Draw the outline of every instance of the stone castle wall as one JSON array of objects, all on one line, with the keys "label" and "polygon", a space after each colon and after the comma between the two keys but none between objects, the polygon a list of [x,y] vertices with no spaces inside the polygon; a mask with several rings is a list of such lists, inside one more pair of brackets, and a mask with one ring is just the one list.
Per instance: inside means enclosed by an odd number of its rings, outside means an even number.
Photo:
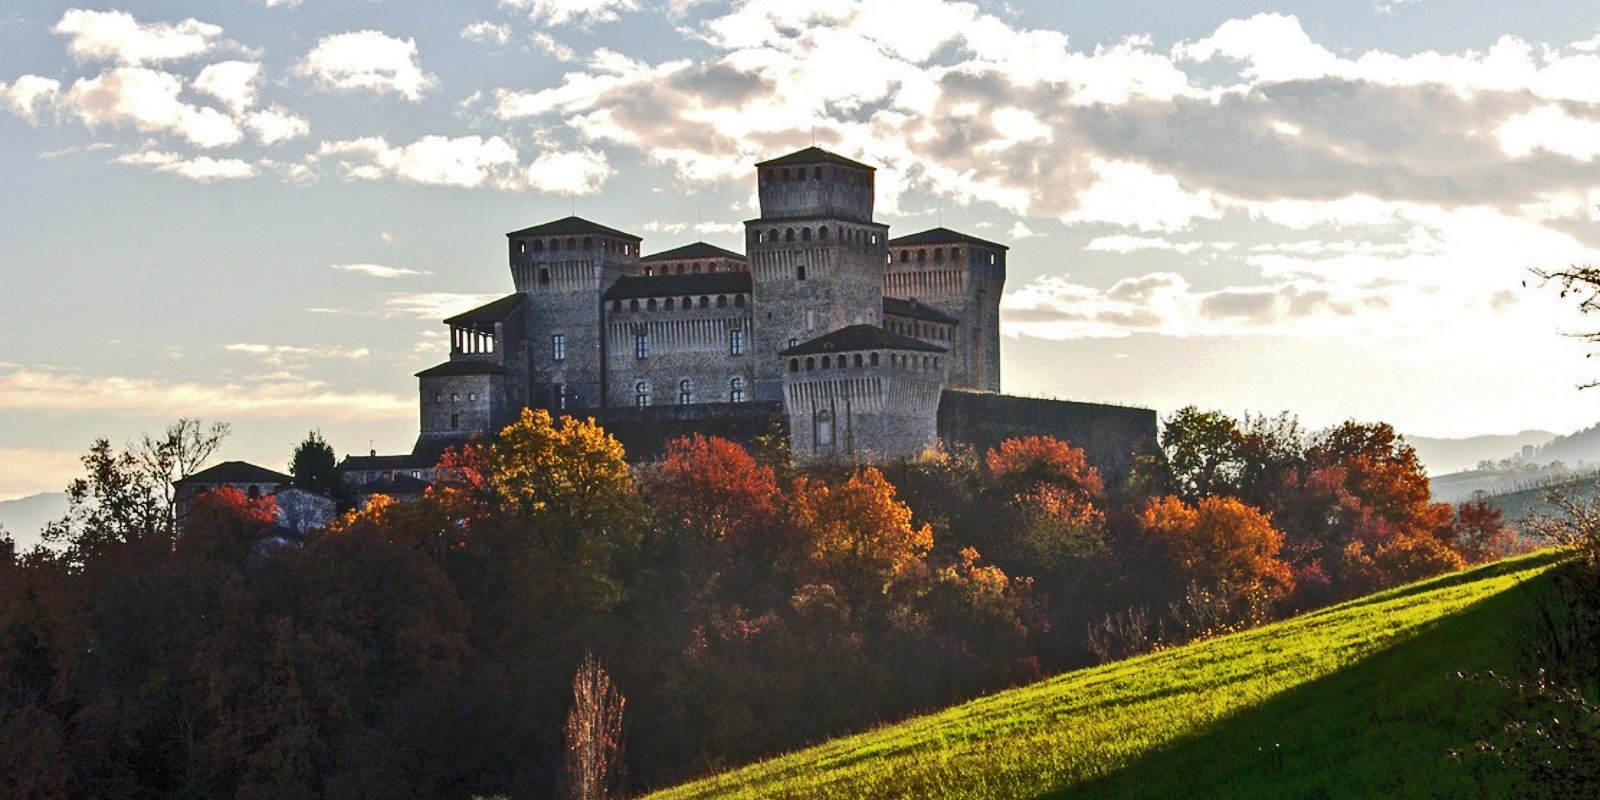
[{"label": "stone castle wall", "polygon": [[942,440],[971,446],[981,454],[1008,438],[1038,435],[1055,436],[1083,449],[1090,463],[1098,469],[1111,485],[1126,480],[1138,455],[1157,452],[1157,416],[1154,410],[1066,401],[1026,398],[972,391],[948,390],[943,393],[938,410],[938,434]]}]

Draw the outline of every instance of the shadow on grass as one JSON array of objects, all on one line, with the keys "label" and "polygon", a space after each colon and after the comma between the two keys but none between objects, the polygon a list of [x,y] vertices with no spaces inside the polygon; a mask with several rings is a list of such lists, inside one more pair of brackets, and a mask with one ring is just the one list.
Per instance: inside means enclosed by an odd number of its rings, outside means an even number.
[{"label": "shadow on grass", "polygon": [[[1492,734],[1501,724],[1501,689],[1457,677],[1457,673],[1497,672],[1515,674],[1533,669],[1518,663],[1540,593],[1552,592],[1551,573],[1547,573],[1480,601],[1345,669],[1274,696],[1271,700],[1206,727],[1101,778],[1041,796],[1045,798],[1160,797],[1209,798],[1478,797],[1530,796],[1533,787],[1519,786],[1505,767],[1471,753],[1459,762],[1448,755],[1452,749],[1471,750],[1474,741]],[[1451,584],[1453,576],[1421,585],[1421,591]],[[1519,558],[1510,571],[1530,568],[1530,561]],[[1466,579],[1483,579],[1487,573],[1469,570]]]},{"label": "shadow on grass", "polygon": [[1519,572],[1545,565],[1567,560],[1574,556],[1571,550],[1551,548],[1528,556],[1512,558],[1483,566],[1462,570],[1432,579],[1374,594],[1333,606],[1318,613],[1341,608],[1356,608],[1397,599]]}]

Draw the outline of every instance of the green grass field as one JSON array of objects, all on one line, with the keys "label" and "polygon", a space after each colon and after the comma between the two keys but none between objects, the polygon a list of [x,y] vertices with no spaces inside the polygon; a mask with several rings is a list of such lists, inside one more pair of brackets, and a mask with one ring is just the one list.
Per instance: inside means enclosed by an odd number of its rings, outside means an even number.
[{"label": "green grass field", "polygon": [[1504,689],[1455,677],[1459,673],[1524,671],[1524,641],[1536,607],[1551,595],[1547,572],[1559,557],[1546,552],[1410,585],[1263,628],[1076,672],[650,795],[653,800],[700,798],[977,798],[1144,797],[1314,798],[1357,797],[1500,797],[1526,794],[1506,769],[1482,757],[1453,760],[1447,754],[1497,730]]}]

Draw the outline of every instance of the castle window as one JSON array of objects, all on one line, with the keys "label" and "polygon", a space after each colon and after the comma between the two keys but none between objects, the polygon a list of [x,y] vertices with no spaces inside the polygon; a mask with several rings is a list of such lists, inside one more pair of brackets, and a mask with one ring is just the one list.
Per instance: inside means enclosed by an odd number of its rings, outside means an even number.
[{"label": "castle window", "polygon": [[443,398],[442,394],[435,394],[435,400],[436,404],[443,403]]},{"label": "castle window", "polygon": [[802,227],[800,237],[802,241],[810,241],[811,237],[811,229],[808,227]]},{"label": "castle window", "polygon": [[477,402],[477,394],[474,392],[468,392],[468,402]]},{"label": "castle window", "polygon": [[718,308],[726,308],[728,304],[728,299],[726,295],[719,295],[717,298],[717,304],[716,302]]},{"label": "castle window", "polygon": [[704,309],[709,308],[710,301],[708,296],[701,296],[699,299],[699,308]]},{"label": "castle window", "polygon": [[650,399],[649,384],[644,381],[640,381],[635,384],[635,396],[636,407],[642,408],[650,405]]},{"label": "castle window", "polygon": [[675,274],[680,274],[678,275],[684,274],[685,270],[683,264],[677,264],[675,270]]},{"label": "castle window", "polygon": [[653,267],[646,266],[643,270],[643,274],[648,277],[653,276],[654,272]]},{"label": "castle window", "polygon": [[527,252],[527,245],[525,241],[519,241],[517,245],[517,251],[520,255]]},{"label": "castle window", "polygon": [[741,377],[733,377],[730,382],[730,402],[739,403],[745,402],[745,391],[742,379]]},{"label": "castle window", "polygon": [[791,242],[795,241],[795,232],[793,228],[786,228],[785,231],[784,238],[786,242]]},{"label": "castle window", "polygon": [[550,248],[549,248],[551,252],[557,252],[561,250],[560,239],[552,239],[550,242]]},{"label": "castle window", "polygon": [[878,245],[878,235],[875,231],[874,233],[869,234],[868,239],[869,243],[873,245]]},{"label": "castle window", "polygon": [[543,240],[533,240],[532,249],[534,253],[541,253],[545,250]]},{"label": "castle window", "polygon": [[814,357],[808,357],[805,362],[805,367],[806,371],[814,371],[816,366]]},{"label": "castle window", "polygon": [[769,230],[766,237],[766,241],[771,242],[775,242],[779,241],[779,233],[777,229],[774,228]]},{"label": "castle window", "polygon": [[854,354],[853,361],[853,366],[858,367],[858,368],[863,366],[863,358],[861,354],[857,353],[858,354]]},{"label": "castle window", "polygon": [[790,169],[784,168],[781,173],[781,182],[789,182],[791,179],[791,173]]},{"label": "castle window", "polygon": [[791,357],[789,364],[789,372],[799,372],[799,360]]},{"label": "castle window", "polygon": [[550,272],[548,268],[540,268],[538,280],[540,285],[549,285],[551,281]]},{"label": "castle window", "polygon": [[693,303],[692,298],[686,297],[681,300],[681,308],[684,310],[689,310],[693,308]]},{"label": "castle window", "polygon": [[745,307],[745,296],[741,294],[735,296],[734,300],[734,304],[736,308],[741,308]]},{"label": "castle window", "polygon": [[738,356],[744,354],[744,331],[736,329],[729,332],[729,349],[730,355]]},{"label": "castle window", "polygon": [[682,379],[679,384],[679,405],[686,405],[690,404],[692,400],[692,382],[688,379]]},{"label": "castle window", "polygon": [[455,403],[459,402],[459,393],[452,393],[450,397],[451,403]]},{"label": "castle window", "polygon": [[933,259],[935,263],[942,263],[944,259],[944,252],[942,248],[935,248],[933,251]]},{"label": "castle window", "polygon": [[647,311],[653,311],[657,310],[657,302],[653,297],[647,301]]},{"label": "castle window", "polygon": [[878,352],[872,352],[869,357],[869,362],[870,366],[876,367],[880,365],[880,358]]},{"label": "castle window", "polygon": [[554,361],[562,361],[566,358],[565,335],[562,333],[557,333],[552,335],[552,357]]},{"label": "castle window", "polygon": [[960,254],[959,248],[952,247],[950,251],[950,257],[953,262],[959,260]]},{"label": "castle window", "polygon": [[693,273],[701,273],[703,270],[703,264],[700,262],[695,262],[693,266]]},{"label": "castle window", "polygon": [[614,300],[612,304],[612,312],[620,313],[622,309],[622,304],[620,300]]},{"label": "castle window", "polygon": [[823,171],[821,167],[814,167],[813,176],[813,180],[821,180],[823,176]]},{"label": "castle window", "polygon": [[823,370],[828,370],[832,368],[832,364],[830,356],[825,355],[822,359],[821,366]]},{"label": "castle window", "polygon": [[902,250],[899,255],[899,259],[900,263],[907,263],[909,259],[909,250]]},{"label": "castle window", "polygon": [[805,318],[806,329],[809,331],[817,329],[817,315],[815,310],[807,310]]},{"label": "castle window", "polygon": [[933,357],[933,366],[936,370],[940,368],[940,359],[937,357]]},{"label": "castle window", "polygon": [[629,307],[630,312],[638,312],[640,309],[640,305],[638,299],[630,300]]},{"label": "castle window", "polygon": [[576,238],[568,237],[565,242],[565,249],[569,251],[576,249]]},{"label": "castle window", "polygon": [[558,410],[566,411],[567,405],[567,396],[565,384],[558,383],[552,385],[552,404]]},{"label": "castle window", "polygon": [[818,238],[823,241],[827,241],[829,237],[828,228],[825,226],[820,226],[818,232]]},{"label": "castle window", "polygon": [[833,416],[831,412],[824,410],[817,413],[815,427],[815,441],[818,449],[826,448],[832,449],[834,442],[834,433]]},{"label": "castle window", "polygon": [[804,265],[799,265],[796,269],[796,279],[800,281],[806,280],[806,269]]},{"label": "castle window", "polygon": [[996,265],[996,256],[993,254],[989,254],[989,265]]},{"label": "castle window", "polygon": [[675,299],[670,297],[665,299],[664,304],[664,310],[669,311],[674,310],[675,304]]},{"label": "castle window", "polygon": [[798,338],[790,338],[788,342],[788,347],[792,348],[793,347],[798,346],[799,342]]},{"label": "castle window", "polygon": [[459,429],[460,425],[460,416],[457,412],[450,415],[450,429]]},{"label": "castle window", "polygon": [[926,262],[927,252],[919,249],[917,252],[916,261],[920,264]]},{"label": "castle window", "polygon": [[648,334],[644,333],[640,333],[634,335],[634,350],[636,359],[647,359],[649,356],[649,345]]}]

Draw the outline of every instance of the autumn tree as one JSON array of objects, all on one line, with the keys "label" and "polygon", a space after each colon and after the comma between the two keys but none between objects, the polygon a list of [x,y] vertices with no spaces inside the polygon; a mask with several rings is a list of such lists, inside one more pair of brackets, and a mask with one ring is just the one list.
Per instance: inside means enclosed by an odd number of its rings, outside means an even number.
[{"label": "autumn tree", "polygon": [[894,582],[923,567],[923,560],[934,543],[931,527],[912,525],[910,509],[896,497],[896,490],[876,468],[868,467],[856,471],[845,480],[832,486],[817,479],[797,478],[791,493],[791,515],[809,543],[809,557],[814,574],[823,581],[836,583],[854,598],[867,599],[885,594]]},{"label": "autumn tree", "polygon": [[1192,504],[1177,497],[1168,496],[1151,501],[1140,516],[1145,531],[1158,542],[1178,568],[1181,581],[1197,583],[1208,588],[1220,588],[1231,595],[1235,603],[1247,603],[1258,597],[1269,603],[1281,602],[1294,588],[1290,568],[1279,557],[1283,537],[1265,514],[1231,497],[1205,497]]},{"label": "autumn tree", "polygon": [[1202,411],[1193,405],[1181,409],[1163,423],[1161,445],[1167,457],[1175,491],[1182,498],[1191,501],[1204,497],[1235,494],[1246,467],[1243,450],[1243,436],[1235,420],[1217,411]]},{"label": "autumn tree", "polygon": [[565,726],[565,755],[563,766],[564,797],[568,800],[606,800],[619,795],[623,776],[623,719],[625,699],[608,674],[591,653],[586,655],[572,681],[572,703]]},{"label": "autumn tree", "polygon": [[159,497],[168,529],[173,530],[176,526],[174,488],[175,482],[196,474],[215,452],[230,432],[230,425],[222,422],[205,423],[197,418],[181,418],[168,426],[160,436],[144,433],[137,444],[128,449],[144,475],[151,490]]},{"label": "autumn tree", "polygon": [[658,518],[702,546],[726,545],[741,546],[753,536],[771,528],[780,512],[781,493],[772,468],[758,463],[743,447],[726,439],[697,435],[668,441],[665,459],[650,476],[645,492]]}]

